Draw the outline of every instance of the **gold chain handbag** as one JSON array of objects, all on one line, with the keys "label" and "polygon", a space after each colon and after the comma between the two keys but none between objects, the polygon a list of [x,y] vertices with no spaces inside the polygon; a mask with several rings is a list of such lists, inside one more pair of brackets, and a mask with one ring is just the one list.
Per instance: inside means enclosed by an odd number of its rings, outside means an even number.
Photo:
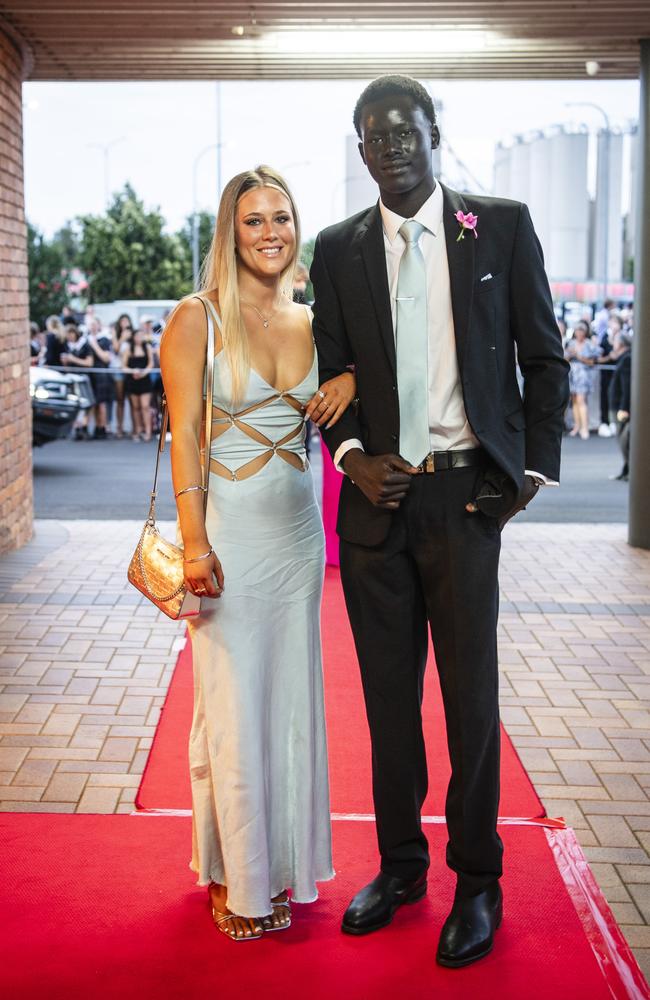
[{"label": "gold chain handbag", "polygon": [[[183,549],[163,537],[158,530],[155,520],[155,505],[160,457],[164,447],[168,424],[168,410],[164,391],[162,396],[161,427],[157,449],[155,471],[148,515],[134,553],[129,565],[127,576],[130,583],[169,617],[175,620],[196,616],[200,613],[201,598],[186,589],[184,582]],[[205,515],[208,494],[209,462],[212,429],[213,379],[215,335],[211,311],[200,296],[196,296],[203,304],[207,320],[206,385],[202,479]]]}]

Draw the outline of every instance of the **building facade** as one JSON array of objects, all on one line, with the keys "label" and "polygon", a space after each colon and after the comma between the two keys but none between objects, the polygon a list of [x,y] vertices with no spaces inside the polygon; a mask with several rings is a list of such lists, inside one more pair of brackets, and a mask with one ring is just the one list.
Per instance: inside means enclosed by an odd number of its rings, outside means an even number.
[{"label": "building facade", "polygon": [[0,187],[0,355],[0,554],[23,545],[32,535],[32,505],[31,412],[29,389],[29,339],[28,284],[23,182],[22,133],[22,85],[24,63],[22,51],[9,35],[0,30]]}]

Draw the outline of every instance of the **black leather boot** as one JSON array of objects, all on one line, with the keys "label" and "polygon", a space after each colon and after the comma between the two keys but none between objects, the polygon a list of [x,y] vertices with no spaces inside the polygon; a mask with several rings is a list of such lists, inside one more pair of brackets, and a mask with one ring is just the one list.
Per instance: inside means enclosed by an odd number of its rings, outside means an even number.
[{"label": "black leather boot", "polygon": [[344,914],[341,931],[354,935],[363,935],[387,926],[391,921],[397,909],[402,905],[417,902],[425,896],[427,889],[427,879],[426,872],[414,881],[393,877],[380,872],[374,880],[357,893]]},{"label": "black leather boot", "polygon": [[503,910],[502,892],[498,882],[495,882],[479,894],[471,896],[460,895],[457,890],[451,911],[442,929],[436,957],[438,964],[451,968],[459,968],[470,964],[484,957],[492,950],[495,931],[501,925]]}]

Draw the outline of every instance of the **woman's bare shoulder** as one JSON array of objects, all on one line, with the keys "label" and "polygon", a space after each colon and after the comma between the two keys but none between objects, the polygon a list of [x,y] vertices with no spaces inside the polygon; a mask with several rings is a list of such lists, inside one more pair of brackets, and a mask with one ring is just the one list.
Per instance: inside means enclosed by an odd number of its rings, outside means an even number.
[{"label": "woman's bare shoulder", "polygon": [[189,297],[180,301],[168,319],[161,340],[161,348],[176,350],[189,350],[194,343],[204,351],[206,342],[207,332],[205,309],[197,297]]},{"label": "woman's bare shoulder", "polygon": [[181,323],[184,325],[197,323],[203,318],[205,326],[205,311],[204,307],[197,296],[189,296],[180,301],[174,309],[169,317],[165,326],[165,333],[172,327]]},{"label": "woman's bare shoulder", "polygon": [[290,302],[288,305],[286,314],[291,320],[293,322],[300,326],[311,324],[311,309],[307,304],[295,302]]}]

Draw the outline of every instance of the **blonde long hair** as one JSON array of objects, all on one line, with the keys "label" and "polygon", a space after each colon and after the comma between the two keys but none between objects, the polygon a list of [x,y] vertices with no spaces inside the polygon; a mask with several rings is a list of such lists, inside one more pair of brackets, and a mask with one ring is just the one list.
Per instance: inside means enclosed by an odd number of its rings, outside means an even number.
[{"label": "blonde long hair", "polygon": [[294,273],[300,248],[300,224],[295,202],[285,179],[269,166],[261,165],[253,170],[244,171],[231,179],[224,188],[220,201],[214,234],[210,248],[201,268],[199,291],[203,293],[214,290],[218,290],[224,352],[231,372],[233,402],[239,403],[244,395],[250,374],[250,359],[247,332],[241,317],[239,292],[237,276],[237,255],[235,237],[235,221],[238,202],[243,195],[251,190],[264,187],[272,187],[282,192],[289,201],[294,221],[296,239],[293,255],[280,277],[281,288],[291,298]]}]

